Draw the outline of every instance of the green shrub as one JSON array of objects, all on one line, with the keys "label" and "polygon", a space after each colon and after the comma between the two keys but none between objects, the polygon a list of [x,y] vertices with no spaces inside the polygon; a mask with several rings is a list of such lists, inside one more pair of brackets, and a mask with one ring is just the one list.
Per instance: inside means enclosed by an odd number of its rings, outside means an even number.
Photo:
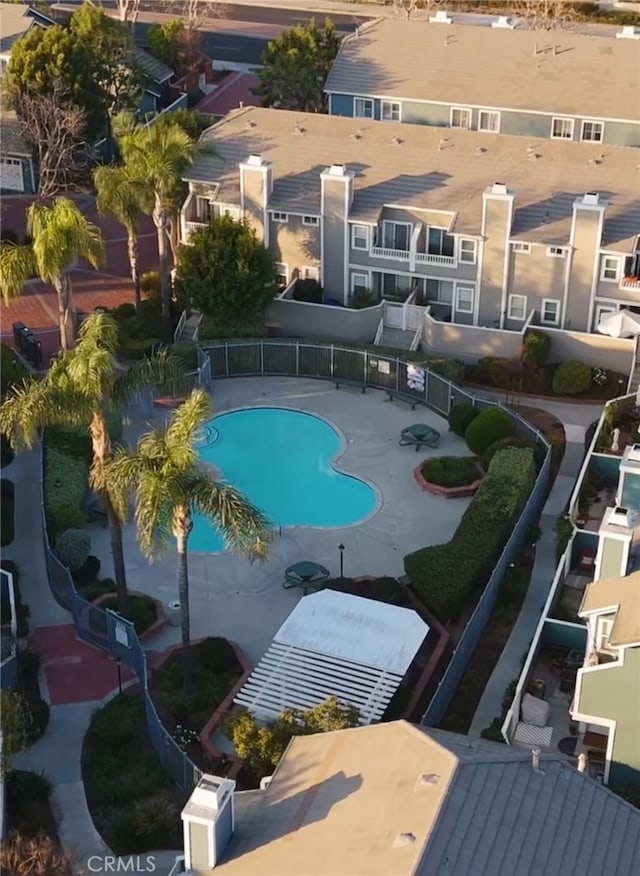
[{"label": "green shrub", "polygon": [[308,278],[306,279],[298,279],[295,286],[293,296],[294,300],[302,302],[311,303],[322,304],[323,300],[323,291],[322,287],[318,281],[313,279]]},{"label": "green shrub", "polygon": [[[525,438],[513,435],[504,438],[500,439],[489,445],[482,455],[481,460],[483,468],[487,470],[490,463],[497,452],[510,447],[529,448],[533,450],[534,458],[538,464],[544,459],[545,453],[544,445],[533,444]],[[540,460],[537,458],[541,456]]]},{"label": "green shrub", "polygon": [[261,339],[267,337],[267,330],[264,319],[253,322],[221,323],[219,320],[204,316],[199,329],[199,337],[200,341],[209,340],[242,339],[250,338],[255,339]]},{"label": "green shrub", "polygon": [[9,389],[14,385],[19,384],[27,377],[29,373],[17,356],[13,349],[6,344],[0,344],[0,378],[1,394],[3,398]]},{"label": "green shrub", "polygon": [[5,547],[13,542],[15,535],[15,484],[11,481],[4,478],[0,480],[0,547]]},{"label": "green shrub", "polygon": [[87,428],[73,427],[64,428],[60,427],[46,429],[46,450],[54,450],[59,453],[85,462],[88,467],[92,458],[91,443]]},{"label": "green shrub", "polygon": [[509,448],[495,454],[485,478],[463,515],[451,541],[445,544],[426,547],[405,556],[404,561],[405,570],[420,598],[443,620],[455,617],[462,605],[476,589],[483,587],[531,491],[535,478],[535,467],[532,450]]},{"label": "green shrub", "polygon": [[27,697],[22,691],[3,689],[0,693],[0,726],[2,730],[3,742],[3,754],[8,755],[15,754],[28,748],[40,734],[36,725],[32,708]]},{"label": "green shrub", "polygon": [[506,369],[511,369],[513,366],[513,360],[506,357],[482,357],[475,364],[467,366],[468,378],[470,381],[491,386],[500,384]]},{"label": "green shrub", "polygon": [[180,823],[180,812],[176,801],[165,792],[159,792],[151,796],[136,800],[116,817],[112,830],[116,840],[115,845],[119,848],[126,848],[128,854],[134,854],[165,847],[167,843],[167,837],[175,834],[176,828]]},{"label": "green shrub", "polygon": [[51,540],[54,541],[65,531],[71,529],[80,529],[84,527],[86,523],[86,516],[80,507],[63,504],[54,507],[49,516],[48,523],[48,527]]},{"label": "green shrub", "polygon": [[427,482],[447,488],[459,487],[469,485],[482,476],[478,464],[477,457],[461,457],[445,456],[428,458],[421,466],[421,473]]},{"label": "green shrub", "polygon": [[357,287],[353,292],[348,306],[353,309],[364,309],[377,305],[377,297],[374,292],[369,289],[361,287]]},{"label": "green shrub", "polygon": [[562,395],[579,395],[585,393],[591,388],[592,382],[592,371],[590,366],[578,360],[569,360],[559,365],[554,372],[552,387],[555,394]]},{"label": "green shrub", "polygon": [[[129,595],[129,609],[125,616],[126,619],[132,621],[137,634],[142,636],[157,620],[156,602],[148,595]],[[93,629],[99,626],[98,632],[106,632],[103,615],[96,612],[91,615]],[[101,602],[99,607],[105,610],[109,609],[117,613],[117,598],[115,596]],[[86,594],[80,594],[86,598]]]},{"label": "green shrub", "polygon": [[152,300],[160,300],[161,294],[161,276],[159,271],[150,271],[143,273],[140,277],[140,290],[143,297]]},{"label": "green shrub", "polygon": [[72,572],[72,576],[75,584],[78,587],[89,585],[95,582],[100,571],[101,565],[100,559],[93,555],[89,555],[83,565],[78,569]]},{"label": "green shrub", "polygon": [[112,315],[117,322],[119,322],[136,317],[136,310],[134,304],[129,302],[125,302],[115,308],[111,311]]},{"label": "green shrub", "polygon": [[79,591],[79,595],[88,602],[93,602],[98,598],[106,594],[110,594],[116,592],[116,585],[114,580],[110,578],[106,578],[101,580],[93,580],[89,583],[84,585],[79,585],[76,580],[76,585]]},{"label": "green shrub", "polygon": [[72,572],[79,570],[85,563],[90,553],[91,547],[91,537],[86,531],[78,529],[69,529],[62,533],[55,542],[55,552],[62,563]]},{"label": "green shrub", "polygon": [[492,443],[512,435],[514,426],[511,418],[505,410],[494,407],[482,411],[469,425],[464,435],[466,443],[472,453],[481,456]]},{"label": "green shrub", "polygon": [[160,339],[156,337],[140,340],[135,340],[125,335],[121,335],[118,350],[120,357],[126,361],[135,361],[151,357],[161,343]]},{"label": "green shrub", "polygon": [[476,408],[470,403],[464,403],[456,405],[452,408],[449,414],[448,419],[450,430],[456,435],[460,437],[464,437],[468,427],[475,418],[480,414],[480,410]]},{"label": "green shrub", "polygon": [[3,433],[0,437],[0,468],[3,468],[11,464],[14,458],[15,454],[8,438]]},{"label": "green shrub", "polygon": [[551,337],[546,333],[538,330],[530,329],[525,334],[522,346],[522,361],[524,365],[536,370],[540,369],[547,363],[551,348]]},{"label": "green shrub", "polygon": [[[425,362],[426,367],[454,383],[460,384],[464,381],[465,367],[463,362],[452,359],[427,359]],[[403,357],[408,361],[412,361],[415,354],[410,353]]]},{"label": "green shrub", "polygon": [[186,342],[173,344],[170,351],[180,359],[185,370],[190,371],[196,370],[198,366],[198,359],[195,344]]}]

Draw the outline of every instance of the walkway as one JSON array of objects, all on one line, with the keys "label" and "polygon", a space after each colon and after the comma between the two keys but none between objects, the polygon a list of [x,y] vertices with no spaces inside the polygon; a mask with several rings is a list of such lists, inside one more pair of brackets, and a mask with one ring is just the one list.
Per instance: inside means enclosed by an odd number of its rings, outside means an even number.
[{"label": "walkway", "polygon": [[523,658],[527,653],[550,589],[556,569],[555,538],[554,528],[557,519],[564,509],[573,490],[584,456],[584,441],[586,428],[599,417],[601,409],[598,405],[585,405],[550,402],[545,399],[523,399],[521,403],[543,408],[556,416],[563,422],[566,438],[566,448],[558,474],[543,510],[539,523],[542,534],[536,546],[535,559],[530,584],[520,613],[505,647],[483,692],[468,733],[469,738],[478,738],[483,730],[500,715],[502,702],[506,688],[520,674]]}]

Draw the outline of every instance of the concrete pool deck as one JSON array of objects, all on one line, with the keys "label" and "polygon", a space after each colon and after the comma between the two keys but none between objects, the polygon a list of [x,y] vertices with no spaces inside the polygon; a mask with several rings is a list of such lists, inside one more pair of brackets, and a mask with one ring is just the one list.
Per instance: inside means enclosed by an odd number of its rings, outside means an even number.
[{"label": "concrete pool deck", "polygon": [[[190,598],[192,638],[221,634],[239,644],[254,667],[301,596],[301,592],[282,589],[284,568],[304,558],[324,564],[336,577],[339,573],[339,543],[344,543],[344,573],[351,578],[366,575],[402,575],[404,555],[420,547],[449,541],[470,499],[446,500],[421,491],[413,480],[413,469],[424,457],[444,455],[464,455],[470,453],[462,440],[448,431],[447,421],[423,407],[413,412],[405,402],[389,402],[382,392],[371,390],[364,394],[349,388],[337,390],[329,382],[292,378],[248,378],[213,381],[213,415],[236,409],[267,405],[308,412],[324,418],[344,434],[347,444],[337,466],[343,471],[362,478],[377,488],[383,500],[377,511],[363,523],[343,528],[286,528],[274,538],[269,559],[261,565],[231,554],[189,554]],[[151,594],[165,603],[177,597],[177,557],[174,551],[150,565],[138,549],[132,523],[123,532],[129,588]],[[397,446],[401,429],[418,422],[427,424],[441,432],[440,448],[420,450]],[[113,576],[107,527],[91,526],[92,552],[102,560],[102,576]],[[179,629],[167,626],[148,642],[149,649],[160,650],[179,641]],[[125,436],[130,443],[149,426],[138,422],[130,426]]]}]

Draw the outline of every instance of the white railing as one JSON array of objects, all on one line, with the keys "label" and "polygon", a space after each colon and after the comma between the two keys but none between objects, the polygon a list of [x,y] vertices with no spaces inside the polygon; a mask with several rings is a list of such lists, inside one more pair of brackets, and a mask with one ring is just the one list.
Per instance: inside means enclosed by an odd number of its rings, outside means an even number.
[{"label": "white railing", "polygon": [[373,342],[374,346],[380,345],[379,344],[383,334],[384,328],[384,318],[381,318],[379,322],[375,337]]},{"label": "white railing", "polygon": [[178,874],[184,874],[186,870],[185,864],[185,860],[184,856],[177,856],[174,864],[170,871],[169,870],[168,876],[178,876]]},{"label": "white railing", "polygon": [[426,253],[421,253],[418,252],[414,254],[416,262],[439,265],[446,267],[457,267],[457,262],[455,257],[451,257]]},{"label": "white railing", "polygon": [[422,321],[416,329],[412,340],[409,347],[409,352],[418,351],[420,344],[423,334],[423,326]]},{"label": "white railing", "polygon": [[407,330],[419,329],[422,333],[427,307],[420,305],[410,304],[405,302],[405,325]]},{"label": "white railing", "polygon": [[384,300],[383,318],[385,326],[392,328],[405,329],[405,322],[404,305],[401,303]]},{"label": "white railing", "polygon": [[377,247],[375,246],[371,248],[371,255],[375,257],[393,259],[408,261],[411,255],[410,250],[400,250],[391,248]]},{"label": "white railing", "polygon": [[296,268],[291,279],[284,289],[278,294],[277,298],[284,299],[293,298],[293,292],[294,292],[298,277],[298,273]]},{"label": "white railing", "polygon": [[620,283],[620,289],[627,290],[640,290],[640,278],[623,278]]},{"label": "white railing", "polygon": [[178,323],[174,332],[174,343],[178,343],[181,337],[184,330],[185,325],[187,321],[187,314],[186,310],[183,310],[179,319]]},{"label": "white railing", "polygon": [[199,229],[207,227],[208,223],[202,221],[192,220],[185,222],[185,226],[187,234],[187,238],[193,232]]},{"label": "white railing", "polygon": [[193,343],[197,343],[199,338],[199,334],[200,328],[203,318],[203,314],[200,314],[198,319],[194,328],[193,337],[192,339]]}]

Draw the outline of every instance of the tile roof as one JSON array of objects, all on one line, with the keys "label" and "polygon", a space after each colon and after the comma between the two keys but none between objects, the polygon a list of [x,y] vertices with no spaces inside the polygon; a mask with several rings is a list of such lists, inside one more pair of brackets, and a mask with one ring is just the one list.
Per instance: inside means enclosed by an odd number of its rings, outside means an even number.
[{"label": "tile roof", "polygon": [[0,127],[2,135],[0,139],[0,152],[4,157],[20,155],[27,156],[32,156],[32,149],[23,141],[20,131],[20,126],[16,116],[15,112],[4,109],[0,111]]},{"label": "tile roof", "polygon": [[622,578],[600,580],[590,583],[585,590],[579,612],[592,612],[610,608],[615,611],[616,615],[609,639],[610,643],[615,646],[626,645],[640,642],[640,570]]},{"label": "tile roof", "polygon": [[0,5],[0,53],[4,54],[9,53],[13,43],[25,34],[34,23],[28,6],[18,4],[2,2]]},{"label": "tile roof", "polygon": [[136,46],[134,50],[134,55],[135,61],[138,66],[153,82],[160,83],[172,78],[175,74],[174,70],[156,58],[147,51],[141,47]]},{"label": "tile roof", "polygon": [[573,201],[588,191],[600,191],[608,200],[604,232],[606,245],[627,253],[640,230],[640,150],[634,149],[457,130],[248,107],[231,112],[203,135],[203,143],[213,145],[218,154],[200,155],[185,177],[194,182],[222,182],[218,200],[240,204],[239,164],[251,154],[259,154],[273,163],[274,186],[270,206],[274,209],[303,213],[320,212],[320,173],[333,163],[345,164],[355,175],[351,218],[376,223],[383,204],[399,204],[421,208],[457,212],[455,232],[478,234],[481,226],[482,194],[496,181],[502,181],[516,193],[516,209],[512,237],[545,244],[566,245],[569,239]]},{"label": "tile roof", "polygon": [[236,795],[236,832],[216,870],[223,876],[334,876],[339,873],[351,876],[563,876],[635,876],[640,870],[640,813],[604,787],[578,771],[563,755],[540,755],[539,771],[533,771],[530,752],[482,740],[471,743],[463,736],[396,722],[293,739],[267,790]]},{"label": "tile roof", "polygon": [[416,19],[406,20],[382,19],[364,26],[343,41],[326,83],[326,92],[433,101],[448,104],[576,115],[589,118],[640,121],[640,41],[556,30],[506,29],[464,24],[444,25]]}]

